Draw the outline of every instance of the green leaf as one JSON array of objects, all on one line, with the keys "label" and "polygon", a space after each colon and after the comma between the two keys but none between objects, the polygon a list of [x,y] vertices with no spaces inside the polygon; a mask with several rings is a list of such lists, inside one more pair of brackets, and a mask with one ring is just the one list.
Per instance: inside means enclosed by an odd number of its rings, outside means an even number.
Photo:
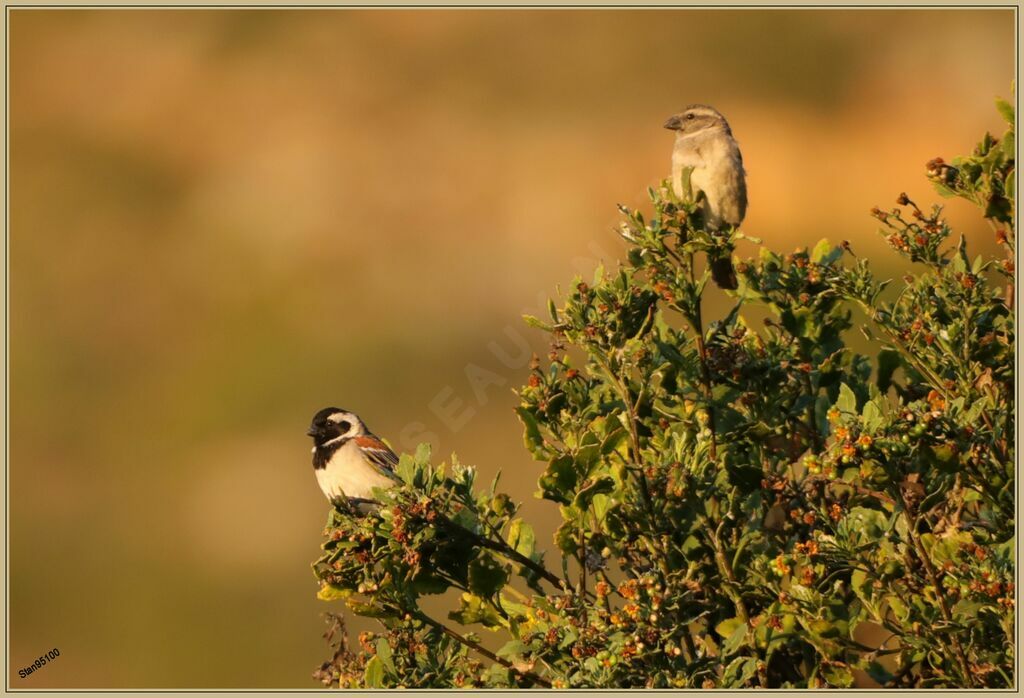
[{"label": "green leaf", "polygon": [[525,619],[528,617],[530,608],[525,603],[521,603],[512,599],[503,593],[499,597],[499,606],[510,616],[514,619]]},{"label": "green leaf", "polygon": [[889,607],[898,620],[902,623],[907,621],[909,617],[909,610],[905,604],[896,596],[885,597],[888,602]]},{"label": "green leaf", "polygon": [[1012,222],[1013,218],[1013,207],[1009,200],[1002,196],[994,194],[988,201],[984,214],[986,218],[991,218],[1006,223]]},{"label": "green leaf", "polygon": [[881,410],[874,400],[865,403],[862,416],[864,431],[870,435],[874,435],[881,429],[885,422]]},{"label": "green leaf", "polygon": [[618,427],[606,436],[601,445],[601,455],[608,455],[614,452],[618,452],[624,456],[627,451],[629,434],[625,428]]},{"label": "green leaf", "polygon": [[523,319],[528,326],[548,332],[552,332],[555,328],[553,326],[546,323],[531,315],[523,315]]},{"label": "green leaf", "polygon": [[346,605],[355,613],[361,616],[373,618],[392,618],[396,615],[393,611],[381,607],[374,604],[361,602],[352,597],[345,598]]},{"label": "green leaf", "polygon": [[723,621],[716,625],[715,628],[716,633],[724,639],[730,637],[736,628],[743,625],[741,619],[735,617]]},{"label": "green leaf", "polygon": [[863,569],[855,569],[851,575],[851,586],[857,596],[863,600],[870,603],[871,597],[867,590],[870,589],[870,583],[868,579],[867,574]]},{"label": "green leaf", "polygon": [[500,657],[507,658],[512,657],[530,652],[531,647],[518,640],[511,640],[497,650],[495,654]]},{"label": "green leaf", "polygon": [[568,503],[571,495],[576,488],[577,476],[572,456],[564,455],[551,461],[545,471],[540,478],[538,483],[541,489],[541,497],[561,503]]},{"label": "green leaf", "polygon": [[844,536],[856,545],[876,543],[878,539],[888,528],[888,520],[882,512],[864,507],[852,507],[837,527],[837,534]]},{"label": "green leaf", "polygon": [[505,586],[509,578],[509,572],[507,567],[498,562],[496,558],[489,553],[483,552],[469,564],[468,575],[469,588],[471,592],[488,599]]},{"label": "green leaf", "polygon": [[606,494],[612,492],[615,488],[615,481],[609,476],[600,476],[581,488],[576,495],[573,501],[573,505],[582,511],[585,511],[594,497],[599,494]]},{"label": "green leaf", "polygon": [[387,639],[383,638],[379,638],[375,644],[376,654],[383,666],[383,668],[389,672],[395,672],[395,667],[392,658],[392,652],[391,647]]},{"label": "green leaf", "polygon": [[527,450],[538,460],[546,460],[548,452],[536,418],[532,411],[523,405],[516,408],[516,413],[523,424],[524,428],[524,444]]},{"label": "green leaf", "polygon": [[891,348],[886,347],[881,350],[878,355],[878,369],[876,385],[882,394],[886,393],[892,384],[892,378],[894,373],[900,366],[902,361],[899,352]]},{"label": "green leaf", "polygon": [[943,443],[935,445],[927,445],[923,450],[931,465],[944,472],[954,472],[959,469],[959,460],[956,453],[951,445]]},{"label": "green leaf", "polygon": [[857,401],[856,396],[852,389],[845,383],[841,383],[839,394],[835,407],[842,412],[850,414],[857,414]]},{"label": "green leaf", "polygon": [[600,444],[595,441],[593,434],[588,432],[584,439],[587,443],[579,448],[575,454],[574,461],[578,473],[589,474],[599,459],[600,455]]},{"label": "green leaf", "polygon": [[822,671],[822,675],[830,685],[843,688],[850,688],[853,684],[854,678],[851,670],[846,666],[834,663],[824,667]]},{"label": "green leaf", "polygon": [[353,594],[352,590],[329,584],[324,584],[317,593],[317,598],[324,601],[329,601],[347,598]]},{"label": "green leaf", "polygon": [[952,612],[954,619],[958,622],[963,623],[964,621],[973,620],[977,617],[978,613],[985,605],[985,604],[967,599],[962,599],[953,606]]},{"label": "green leaf", "polygon": [[576,552],[578,543],[578,525],[574,519],[570,519],[564,521],[555,532],[554,540],[558,548],[567,555]]},{"label": "green leaf", "polygon": [[464,625],[479,623],[488,628],[492,629],[504,626],[504,621],[495,608],[478,596],[465,592],[461,595],[460,610],[449,612],[448,617]]},{"label": "green leaf", "polygon": [[534,554],[536,537],[533,527],[520,519],[514,519],[510,525],[508,536],[508,542],[511,547],[518,552],[528,558]]},{"label": "green leaf", "polygon": [[424,468],[430,464],[431,456],[431,445],[427,441],[418,445],[415,454],[415,462]]},{"label": "green leaf", "polygon": [[406,454],[401,454],[398,465],[394,471],[402,481],[408,484],[415,484],[416,474],[419,469],[413,456]]},{"label": "green leaf", "polygon": [[941,565],[948,561],[955,562],[962,549],[973,541],[970,533],[966,531],[957,531],[938,538],[931,534],[922,534],[921,539],[923,544],[935,563]]},{"label": "green leaf", "polygon": [[1014,127],[1015,121],[1015,110],[1012,104],[1001,98],[997,97],[995,100],[995,104],[998,111],[1007,123]]},{"label": "green leaf", "polygon": [[768,266],[781,267],[782,258],[767,247],[761,247],[759,251],[759,257],[762,264]]},{"label": "green leaf", "polygon": [[364,675],[363,683],[368,688],[383,688],[384,668],[383,664],[379,657],[374,656],[367,662]]},{"label": "green leaf", "polygon": [[598,494],[593,498],[592,505],[592,511],[594,516],[599,523],[603,523],[608,511],[613,505],[613,501],[611,497],[602,494]]},{"label": "green leaf", "polygon": [[963,423],[966,424],[971,425],[975,424],[986,407],[986,402],[983,400],[976,400],[966,412],[963,418]]},{"label": "green leaf", "polygon": [[722,655],[726,657],[736,652],[741,647],[746,640],[746,623],[741,622],[737,626],[733,628],[725,642],[722,645]]},{"label": "green leaf", "polygon": [[694,167],[682,167],[680,174],[680,188],[682,192],[681,200],[684,202],[689,203],[694,200],[694,196],[691,184],[691,177]]},{"label": "green leaf", "polygon": [[559,321],[558,312],[556,305],[554,302],[554,300],[549,298],[548,301],[548,310],[552,320],[552,322],[556,323]]},{"label": "green leaf", "polygon": [[816,244],[811,253],[811,261],[820,264],[825,265],[830,264],[836,261],[842,256],[843,252],[842,248],[834,248],[827,238],[823,238]]},{"label": "green leaf", "polygon": [[994,551],[997,557],[1008,564],[1013,564],[1016,559],[1016,536],[1011,536],[1010,538],[994,547]]},{"label": "green leaf", "polygon": [[730,687],[742,687],[756,674],[758,662],[756,658],[748,657],[739,657],[730,663],[723,674],[723,685]]},{"label": "green leaf", "polygon": [[[825,638],[832,638],[840,636],[842,632],[832,620],[820,619],[815,619],[806,624],[807,629],[813,634]],[[800,622],[804,622],[802,618]]]}]

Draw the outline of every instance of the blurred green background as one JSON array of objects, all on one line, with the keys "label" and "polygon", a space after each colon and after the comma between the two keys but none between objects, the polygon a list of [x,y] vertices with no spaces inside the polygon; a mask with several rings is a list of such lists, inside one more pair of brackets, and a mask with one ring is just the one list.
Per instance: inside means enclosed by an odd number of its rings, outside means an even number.
[{"label": "blurred green background", "polygon": [[[544,353],[543,339],[519,320],[574,275],[618,257],[616,202],[643,206],[646,188],[668,174],[672,135],[660,127],[666,117],[691,101],[714,104],[728,116],[747,163],[750,203],[745,229],[777,250],[848,238],[857,253],[876,257],[882,273],[901,273],[866,211],[890,207],[901,190],[924,205],[937,200],[922,174],[927,159],[967,152],[986,129],[1002,133],[991,99],[1008,95],[1015,68],[1013,11],[504,11],[73,11],[12,9],[10,15],[10,683],[15,687],[312,687],[311,670],[328,655],[310,562],[316,557],[327,506],[313,479],[304,429],[315,410],[330,404],[354,410],[400,450],[424,439],[491,475],[501,467],[506,489],[525,501],[525,514],[550,533],[556,507],[531,498],[539,468],[523,450],[511,390],[526,379],[523,345]],[[990,232],[966,205],[953,203],[950,217],[980,251],[994,249]],[[61,657],[26,680],[16,670],[54,646]]]}]

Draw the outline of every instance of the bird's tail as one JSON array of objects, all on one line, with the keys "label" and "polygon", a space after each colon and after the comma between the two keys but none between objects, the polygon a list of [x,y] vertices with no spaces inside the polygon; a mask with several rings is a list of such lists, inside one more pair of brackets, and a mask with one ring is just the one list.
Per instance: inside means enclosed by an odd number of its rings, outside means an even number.
[{"label": "bird's tail", "polygon": [[720,257],[709,260],[712,278],[719,287],[725,290],[736,290],[738,286],[736,274],[731,258],[727,257]]}]

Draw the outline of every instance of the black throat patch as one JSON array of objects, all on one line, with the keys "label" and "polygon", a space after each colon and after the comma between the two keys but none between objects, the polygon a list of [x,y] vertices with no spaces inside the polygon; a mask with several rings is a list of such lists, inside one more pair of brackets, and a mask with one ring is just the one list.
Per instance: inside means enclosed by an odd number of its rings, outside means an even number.
[{"label": "black throat patch", "polygon": [[317,446],[314,451],[312,459],[314,470],[324,469],[335,452],[349,441],[351,437],[341,439],[325,445]]}]

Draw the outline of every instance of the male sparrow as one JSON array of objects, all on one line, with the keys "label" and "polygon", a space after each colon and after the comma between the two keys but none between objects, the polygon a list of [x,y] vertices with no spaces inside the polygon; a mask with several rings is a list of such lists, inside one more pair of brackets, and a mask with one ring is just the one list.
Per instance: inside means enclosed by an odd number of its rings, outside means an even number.
[{"label": "male sparrow", "polygon": [[[739,226],[745,215],[747,203],[745,176],[740,150],[724,117],[715,109],[709,106],[694,104],[665,121],[664,128],[677,131],[672,156],[672,176],[673,188],[677,196],[684,197],[682,177],[684,169],[691,168],[690,183],[694,197],[703,192],[703,211],[705,224],[710,231],[721,231],[730,226]],[[722,289],[737,289],[737,282],[731,259],[725,258],[711,258],[710,265],[713,279]]]},{"label": "male sparrow", "polygon": [[307,434],[313,438],[312,461],[318,484],[327,498],[333,502],[346,499],[353,504],[364,504],[373,501],[373,488],[388,488],[398,481],[393,469],[399,462],[398,456],[382,441],[370,432],[362,420],[353,413],[334,407],[328,407],[315,414]]}]

